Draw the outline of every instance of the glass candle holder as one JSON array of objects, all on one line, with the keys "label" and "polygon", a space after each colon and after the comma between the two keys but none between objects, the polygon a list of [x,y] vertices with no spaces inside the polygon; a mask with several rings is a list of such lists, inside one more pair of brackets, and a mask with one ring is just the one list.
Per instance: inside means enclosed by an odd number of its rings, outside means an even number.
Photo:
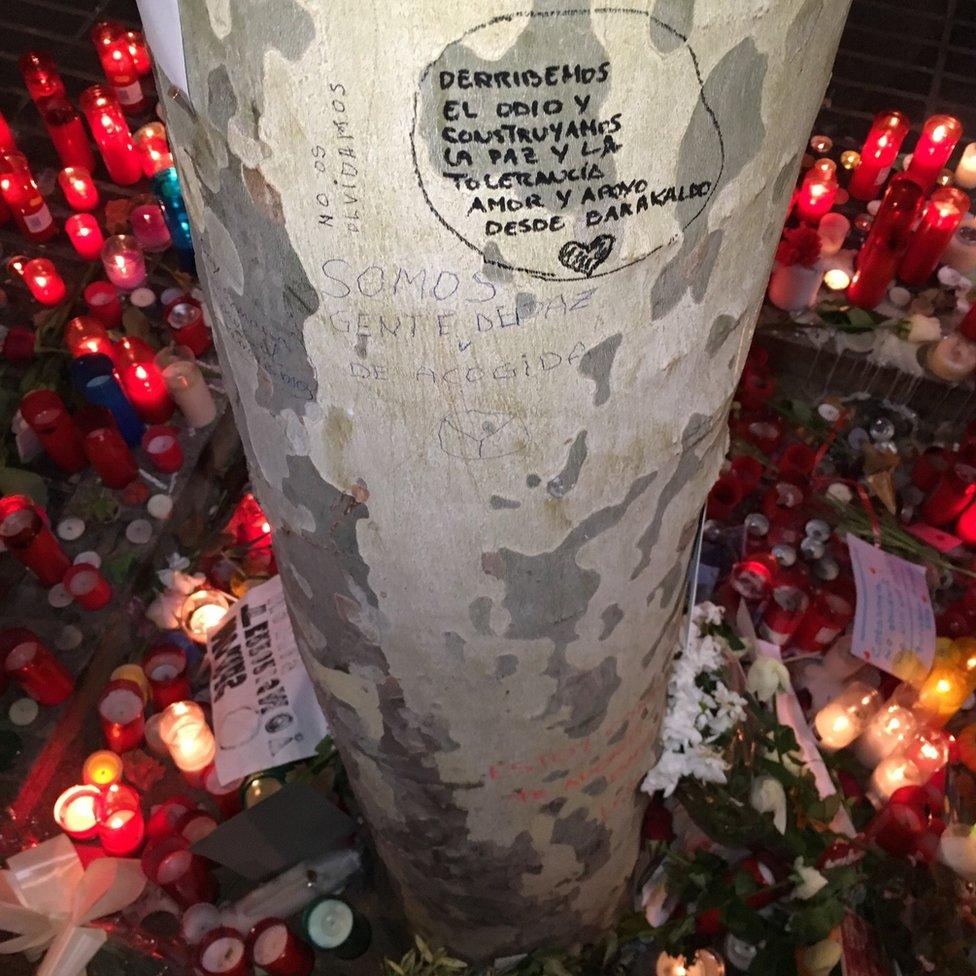
[{"label": "glass candle holder", "polygon": [[800,587],[792,585],[778,585],[773,588],[770,600],[763,611],[763,616],[759,626],[759,633],[763,639],[782,647],[790,643],[792,635],[799,625],[807,611],[810,601],[808,594]]},{"label": "glass candle holder", "polygon": [[190,906],[184,911],[181,922],[181,934],[185,942],[191,946],[197,946],[201,940],[206,934],[220,926],[222,915],[220,910],[215,905],[205,902],[201,902]]},{"label": "glass candle holder", "polygon": [[70,474],[83,470],[87,464],[81,434],[59,395],[52,390],[38,389],[30,392],[21,400],[20,413],[24,420],[32,429],[48,456],[63,471]]},{"label": "glass candle holder", "polygon": [[69,207],[77,211],[90,211],[95,209],[99,202],[99,195],[89,170],[82,166],[67,166],[58,174],[58,183]]},{"label": "glass candle holder", "polygon": [[[909,120],[902,112],[894,110],[886,110],[876,115],[862,149],[848,185],[848,191],[855,200],[868,201],[877,197],[896,159],[902,143],[910,128]],[[848,161],[853,164],[853,159]]]},{"label": "glass candle holder", "polygon": [[953,187],[942,187],[934,192],[926,205],[921,218],[898,268],[898,279],[909,285],[920,286],[927,282],[932,275],[948,244],[969,208],[970,200],[967,194]]},{"label": "glass candle holder", "polygon": [[891,181],[863,246],[857,255],[856,270],[847,293],[849,300],[861,308],[872,309],[885,298],[889,286],[894,279],[899,262],[910,244],[912,230],[923,202],[924,194],[920,186],[904,174],[898,174]]},{"label": "glass candle holder", "polygon": [[277,770],[269,770],[256,773],[244,778],[240,788],[241,801],[243,809],[250,809],[284,788],[285,784],[284,773]]},{"label": "glass candle holder", "polygon": [[122,291],[131,291],[146,282],[147,274],[143,252],[136,239],[130,235],[114,235],[106,240],[102,248],[101,256],[106,276],[115,287]]},{"label": "glass candle holder", "polygon": [[905,786],[922,786],[946,765],[949,752],[948,742],[940,732],[931,730],[919,731],[901,747],[878,764],[869,782],[867,793],[870,800],[877,807],[883,806],[897,790]]},{"label": "glass candle holder", "polygon": [[112,589],[110,585],[97,568],[86,563],[80,563],[74,565],[66,572],[62,582],[74,602],[86,610],[95,611],[103,608],[110,602],[112,595]]},{"label": "glass candle holder", "polygon": [[793,636],[792,644],[801,650],[825,652],[853,619],[855,606],[853,600],[845,595],[821,589],[814,597],[808,610]]},{"label": "glass candle holder", "polygon": [[174,166],[166,135],[165,128],[161,122],[154,122],[140,128],[134,136],[138,148],[142,157],[144,175],[150,178],[161,172]]},{"label": "glass candle holder", "polygon": [[101,796],[101,789],[93,785],[75,785],[62,792],[55,802],[53,809],[53,818],[58,827],[68,836],[75,841],[86,841],[95,838],[98,833],[98,815],[96,811],[96,804]]},{"label": "glass candle holder", "polygon": [[175,838],[175,825],[187,811],[196,809],[195,801],[184,794],[177,794],[169,797],[153,807],[147,823],[147,835],[154,845],[175,839],[181,841],[180,846],[185,847],[180,838]]},{"label": "glass candle holder", "polygon": [[140,115],[149,108],[149,100],[144,92],[134,58],[130,50],[127,33],[123,27],[106,22],[103,26],[101,39],[96,44],[103,70],[124,113],[128,115]]},{"label": "glass candle holder", "polygon": [[99,320],[107,329],[115,329],[122,325],[122,305],[116,290],[109,282],[97,281],[86,286],[83,293],[84,300],[91,315]]},{"label": "glass candle holder", "polygon": [[130,212],[130,221],[133,235],[142,248],[149,253],[160,253],[168,249],[171,244],[170,234],[160,205],[154,199],[150,198],[136,204]]},{"label": "glass candle holder", "polygon": [[115,356],[112,342],[104,325],[93,316],[86,315],[73,318],[65,325],[64,340],[65,344],[73,358],[88,354],[101,354],[107,356],[114,361]]},{"label": "glass candle holder", "polygon": [[104,736],[109,747],[113,752],[122,753],[139,747],[144,738],[144,704],[139,687],[133,682],[123,679],[108,682],[99,699],[98,710]]},{"label": "glass candle holder", "polygon": [[206,724],[206,716],[201,706],[192,700],[185,700],[170,705],[163,711],[159,731],[160,739],[168,749],[171,742],[177,730],[184,724],[196,725],[201,724]]},{"label": "glass candle holder", "polygon": [[144,364],[150,364],[154,362],[156,354],[152,347],[144,340],[136,336],[124,336],[117,342],[117,358],[121,366]]},{"label": "glass candle holder", "polygon": [[184,722],[175,727],[167,744],[173,762],[193,785],[201,785],[204,771],[213,763],[216,752],[216,742],[210,727],[204,722]]},{"label": "glass candle holder", "polygon": [[55,63],[50,54],[42,50],[28,50],[22,54],[18,60],[18,67],[28,92],[39,110],[43,110],[45,103],[52,98],[66,98],[66,90]]},{"label": "glass candle holder", "polygon": [[881,698],[878,691],[858,680],[850,683],[838,697],[823,707],[816,715],[814,725],[824,749],[834,751],[844,748],[854,741],[864,730],[870,720],[881,707]]},{"label": "glass candle holder", "polygon": [[945,525],[957,518],[973,499],[976,494],[976,468],[963,464],[954,464],[941,476],[919,512],[925,522],[936,527]]},{"label": "glass candle holder", "polygon": [[0,499],[0,536],[7,550],[36,576],[43,586],[50,587],[60,582],[71,563],[48,526],[42,512],[27,496],[13,495]]},{"label": "glass candle holder", "polygon": [[17,682],[24,692],[43,706],[56,706],[68,699],[74,688],[74,679],[48,648],[39,641],[36,636],[27,631],[28,636],[14,645],[7,653],[3,663],[7,677]]},{"label": "glass candle holder", "polygon": [[52,262],[46,258],[34,258],[26,263],[23,269],[23,280],[34,299],[46,307],[53,307],[63,301],[66,296],[66,288],[65,283]]},{"label": "glass candle holder", "polygon": [[183,297],[167,307],[165,314],[165,321],[170,330],[174,343],[178,346],[185,346],[197,357],[201,356],[212,347],[212,336],[206,322],[202,306],[198,301],[189,297]]},{"label": "glass candle holder", "polygon": [[189,221],[178,175],[174,166],[160,171],[152,178],[152,191],[162,205],[175,251],[183,269],[195,274],[195,259]]},{"label": "glass candle holder", "polygon": [[162,473],[171,473],[181,469],[183,462],[183,453],[178,438],[178,432],[176,428],[164,425],[154,425],[147,428],[143,436],[142,445],[154,468]]},{"label": "glass candle holder", "polygon": [[114,377],[115,365],[108,356],[96,354],[86,354],[75,359],[71,367],[72,380],[89,403],[105,407],[111,411],[119,430],[127,444],[131,447],[140,443],[145,427]]},{"label": "glass candle holder", "polygon": [[119,372],[123,390],[139,416],[144,421],[151,424],[163,423],[172,417],[175,407],[162,373],[153,361],[124,365]]},{"label": "glass candle holder", "polygon": [[198,429],[207,426],[216,419],[217,409],[211,393],[202,373],[195,362],[181,359],[172,359],[163,366],[159,356],[156,361],[162,366],[162,375],[171,396],[183,414],[189,426]]},{"label": "glass candle holder", "polygon": [[197,970],[205,976],[249,976],[250,970],[244,937],[235,929],[227,927],[220,927],[205,935],[199,943],[195,956]]},{"label": "glass candle holder", "polygon": [[839,188],[836,177],[836,166],[832,160],[825,158],[816,162],[807,172],[797,194],[796,201],[796,211],[800,219],[816,226],[820,221],[833,207]]},{"label": "glass candle holder", "polygon": [[141,692],[144,704],[148,703],[150,696],[149,685],[141,666],[134,663],[126,663],[114,669],[110,676],[110,680],[123,679],[129,680],[138,685]]},{"label": "glass candle holder", "polygon": [[315,964],[315,953],[309,945],[295,936],[288,928],[284,921],[277,918],[265,918],[257,923],[252,929],[247,944],[249,957],[253,965],[259,967],[272,976],[310,976]]},{"label": "glass candle holder", "polygon": [[243,807],[240,790],[244,779],[236,779],[227,784],[223,784],[219,781],[216,766],[211,766],[205,773],[203,777],[203,787],[213,800],[224,819],[228,819],[241,811]]},{"label": "glass candle holder", "polygon": [[371,943],[371,932],[368,921],[343,900],[326,895],[316,899],[307,906],[302,916],[302,927],[308,941],[316,948],[327,951],[338,958],[348,960],[357,958],[365,953]]},{"label": "glass candle holder", "polygon": [[142,31],[128,30],[126,34],[130,52],[134,60],[137,72],[142,76],[149,75],[152,69],[151,55]]},{"label": "glass candle holder", "polygon": [[170,837],[147,848],[142,857],[143,870],[149,880],[157,884],[181,906],[186,907],[203,902],[213,902],[217,897],[218,889],[216,881],[202,859],[190,851],[185,840],[179,837]]},{"label": "glass candle holder", "polygon": [[105,239],[96,219],[92,214],[75,214],[67,218],[65,225],[65,231],[75,251],[82,260],[91,261],[97,260],[100,256]]},{"label": "glass candle holder", "polygon": [[64,167],[82,167],[90,172],[95,167],[95,158],[90,146],[79,114],[67,99],[61,97],[49,99],[40,115]]},{"label": "glass candle holder", "polygon": [[44,243],[56,235],[57,227],[45,200],[38,188],[25,157],[19,151],[0,152],[0,195],[14,219],[21,234],[29,241],[36,244]]},{"label": "glass candle holder", "polygon": [[175,835],[183,839],[191,846],[203,840],[217,829],[218,821],[214,816],[205,810],[198,809],[186,812],[175,824]]},{"label": "glass candle holder", "polygon": [[121,107],[114,93],[104,86],[96,85],[85,90],[80,97],[80,105],[88,121],[93,137],[112,180],[124,186],[136,183],[142,177],[142,167],[139,153],[135,146]]},{"label": "glass candle holder", "polygon": [[121,781],[123,774],[123,762],[117,753],[107,750],[99,750],[90,754],[84,762],[82,774],[83,782],[100,788],[104,788]]},{"label": "glass candle holder", "polygon": [[873,769],[914,735],[918,724],[912,710],[896,703],[888,703],[874,715],[863,732],[856,741],[854,749],[859,760],[867,769]]},{"label": "glass candle holder", "polygon": [[976,343],[960,333],[954,333],[929,346],[925,359],[925,364],[928,370],[939,378],[951,383],[958,382],[970,376],[976,369]]},{"label": "glass candle holder", "polygon": [[189,699],[191,691],[188,675],[188,662],[186,652],[176,644],[164,643],[151,648],[147,653],[143,662],[143,669],[149,684],[154,710],[160,711],[175,703]]},{"label": "glass candle holder", "polygon": [[948,160],[962,133],[962,123],[951,115],[940,114],[931,116],[925,121],[908,169],[905,174],[923,189],[928,189],[936,179]]},{"label": "glass candle holder", "polygon": [[102,846],[107,854],[117,857],[127,857],[139,851],[145,839],[145,824],[139,795],[133,788],[116,783],[104,789],[95,805],[98,818],[98,836]]},{"label": "glass candle holder", "polygon": [[955,661],[937,657],[919,693],[918,708],[929,724],[935,727],[942,727],[956,715],[970,695],[976,690],[976,672],[961,666]]},{"label": "glass candle holder", "polygon": [[184,633],[196,643],[205,644],[208,632],[218,626],[224,619],[230,607],[230,603],[225,595],[218,590],[200,589],[189,595],[184,602],[179,615]]}]

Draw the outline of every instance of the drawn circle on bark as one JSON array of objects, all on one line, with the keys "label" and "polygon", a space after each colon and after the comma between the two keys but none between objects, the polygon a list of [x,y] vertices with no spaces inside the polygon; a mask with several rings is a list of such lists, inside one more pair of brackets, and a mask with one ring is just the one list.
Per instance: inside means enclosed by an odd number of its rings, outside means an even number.
[{"label": "drawn circle on bark", "polygon": [[[415,174],[427,206],[442,225],[488,264],[558,282],[601,277],[635,264],[669,246],[679,245],[686,230],[705,212],[722,180],[726,150],[717,117],[706,101],[698,59],[686,36],[643,9],[597,7],[592,10],[528,11],[499,16],[466,30],[423,69],[414,98],[410,146]],[[651,31],[673,37],[677,46],[663,55],[652,42]],[[647,42],[634,39],[642,19]],[[562,50],[574,52],[560,61]]]}]

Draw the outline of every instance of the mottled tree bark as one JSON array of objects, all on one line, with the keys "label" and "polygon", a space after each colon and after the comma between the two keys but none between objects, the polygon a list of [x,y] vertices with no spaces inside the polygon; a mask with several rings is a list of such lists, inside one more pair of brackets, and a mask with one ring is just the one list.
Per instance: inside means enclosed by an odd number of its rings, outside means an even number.
[{"label": "mottled tree bark", "polygon": [[848,0],[639,0],[623,6],[565,0],[181,0],[191,110],[174,100],[166,108],[216,326],[218,345],[259,497],[269,514],[296,629],[359,801],[417,929],[474,959],[588,937],[609,925],[625,899],[638,845],[638,781],[652,760],[670,659],[677,645],[687,559],[703,501],[726,447],[725,416],[749,340],[802,148],[826,83]]}]

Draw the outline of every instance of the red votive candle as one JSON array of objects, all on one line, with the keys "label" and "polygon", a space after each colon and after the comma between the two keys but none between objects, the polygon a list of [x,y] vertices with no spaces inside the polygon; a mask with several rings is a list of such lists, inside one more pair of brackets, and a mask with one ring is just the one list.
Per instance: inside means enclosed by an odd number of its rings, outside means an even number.
[{"label": "red votive candle", "polygon": [[93,316],[86,315],[76,317],[70,320],[65,328],[64,341],[73,358],[89,354],[101,354],[106,355],[114,361],[115,357],[115,349],[104,325]]},{"label": "red votive candle", "polygon": [[737,397],[742,405],[749,411],[762,409],[769,398],[775,393],[776,385],[774,377],[765,369],[751,369],[747,368],[744,373],[737,392]]},{"label": "red votive candle", "polygon": [[132,336],[125,336],[117,343],[117,355],[120,365],[132,365],[154,363],[156,353],[147,342],[138,337]]},{"label": "red votive candle", "polygon": [[153,808],[151,812],[147,827],[147,832],[150,839],[157,844],[173,837],[176,825],[185,813],[196,808],[195,802],[186,795],[177,794],[168,798]]},{"label": "red votive candle", "polygon": [[825,214],[833,207],[839,187],[836,178],[836,166],[832,160],[824,158],[817,161],[807,172],[796,196],[796,208],[798,216],[804,221],[816,225]]},{"label": "red votive candle", "polygon": [[58,182],[66,201],[71,208],[77,211],[90,211],[95,209],[99,202],[99,195],[88,168],[81,166],[67,166],[59,173]]},{"label": "red votive candle", "polygon": [[117,857],[127,857],[137,852],[141,847],[145,838],[145,825],[139,794],[131,787],[115,782],[104,790],[96,803],[96,813],[98,817],[98,836],[105,853]]},{"label": "red votive candle", "polygon": [[821,590],[813,599],[808,609],[793,635],[792,644],[804,651],[826,651],[837,637],[841,634],[853,617],[854,603],[839,594]]},{"label": "red votive candle", "polygon": [[138,463],[121,434],[112,427],[105,426],[92,430],[86,434],[84,442],[86,454],[105,486],[112,489],[121,489],[132,483],[138,476]]},{"label": "red votive candle", "polygon": [[708,518],[723,521],[729,519],[734,509],[744,497],[743,487],[738,479],[731,475],[724,475],[717,479],[709,493],[707,501],[706,512]]},{"label": "red votive candle", "polygon": [[26,159],[21,153],[14,151],[0,154],[0,194],[13,216],[22,235],[32,243],[44,243],[57,234],[57,228],[44,198],[38,189]]},{"label": "red votive candle", "polygon": [[61,704],[72,694],[74,681],[71,675],[52,653],[33,633],[26,631],[25,639],[16,644],[5,656],[4,669],[7,676],[18,683],[24,692],[41,705],[54,706]]},{"label": "red votive candle", "polygon": [[250,976],[251,971],[244,938],[237,930],[227,927],[220,927],[206,934],[198,945],[196,952],[196,963],[198,971],[205,976]]},{"label": "red votive candle", "polygon": [[817,453],[809,446],[800,442],[793,442],[784,449],[777,463],[778,470],[785,477],[793,479],[805,479],[812,473],[817,459]]},{"label": "red votive candle", "polygon": [[211,765],[202,776],[203,787],[215,802],[222,816],[227,819],[242,811],[243,806],[240,794],[240,788],[243,782],[243,778],[234,780],[225,785],[220,783],[215,765]]},{"label": "red votive candle", "polygon": [[120,373],[120,379],[124,392],[141,419],[150,424],[159,424],[169,420],[175,410],[175,406],[159,368],[152,362],[142,362],[123,367]]},{"label": "red votive candle", "polygon": [[203,859],[189,851],[185,838],[173,836],[147,848],[142,857],[142,868],[148,879],[157,884],[179,904],[184,907],[203,902],[213,902],[218,895],[218,885]]},{"label": "red votive candle", "polygon": [[185,346],[191,350],[196,357],[200,357],[212,347],[212,335],[206,323],[200,302],[188,296],[183,296],[165,309],[165,320],[169,328],[175,344]]},{"label": "red votive candle", "polygon": [[922,188],[927,190],[945,166],[962,133],[962,123],[951,115],[940,114],[929,117],[925,122],[906,174],[908,178],[913,180]]},{"label": "red votive candle", "polygon": [[52,98],[65,98],[66,94],[65,87],[53,59],[47,52],[40,50],[30,50],[21,55],[18,61],[18,66],[29,94],[39,109],[43,110],[46,101]]},{"label": "red votive candle", "polygon": [[849,300],[859,307],[872,309],[883,300],[895,275],[899,262],[910,244],[911,235],[924,195],[920,186],[903,173],[892,178],[865,242],[857,256],[857,268],[847,292]]},{"label": "red votive candle", "polygon": [[809,597],[805,591],[799,587],[791,585],[779,585],[774,587],[770,599],[765,608],[758,632],[762,638],[781,647],[787,645],[800,624],[806,613],[810,603]]},{"label": "red votive candle", "polygon": [[941,187],[932,194],[926,206],[906,252],[898,268],[898,277],[906,284],[920,286],[931,277],[948,244],[969,208],[970,200],[967,194],[954,187]]},{"label": "red votive candle", "polygon": [[147,653],[143,662],[143,669],[149,682],[154,710],[161,711],[171,704],[190,699],[191,690],[187,670],[188,663],[185,651],[178,645],[171,643],[164,643],[151,648]]},{"label": "red votive candle", "polygon": [[161,253],[169,248],[172,242],[162,209],[156,200],[142,197],[129,214],[133,235],[143,250],[149,253]]},{"label": "red votive candle", "polygon": [[[927,492],[934,488],[939,479],[945,472],[952,462],[952,457],[949,451],[942,447],[929,447],[917,458],[912,473],[912,483],[921,490]],[[966,322],[973,310],[970,311],[962,322]],[[972,324],[976,325],[976,316],[974,316]]]},{"label": "red votive candle", "polygon": [[95,217],[91,214],[73,214],[65,221],[65,229],[68,237],[78,256],[85,260],[93,261],[99,258],[104,241],[104,237]]},{"label": "red votive candle", "polygon": [[11,151],[16,151],[16,142],[7,122],[1,111],[0,114],[0,153]]},{"label": "red votive candle", "polygon": [[739,455],[731,459],[730,466],[732,473],[737,477],[747,493],[753,491],[760,483],[764,469],[762,464],[754,458],[748,455]]},{"label": "red votive candle", "polygon": [[166,473],[171,473],[179,470],[183,463],[183,453],[179,442],[176,428],[165,425],[152,425],[146,429],[142,441],[143,448],[156,470]]},{"label": "red votive candle", "polygon": [[144,174],[150,178],[157,173],[174,165],[163,124],[157,121],[142,127],[133,136],[142,156]]},{"label": "red votive candle", "polygon": [[115,288],[106,281],[95,281],[88,285],[83,292],[83,298],[92,316],[96,318],[107,328],[111,329],[119,327],[122,321],[122,308],[119,296]]},{"label": "red votive candle", "polygon": [[52,307],[60,303],[66,297],[66,285],[52,262],[46,258],[34,258],[25,265],[23,271],[23,279],[32,296],[41,304],[47,307]]},{"label": "red votive candle", "polygon": [[144,707],[141,691],[135,682],[123,678],[108,682],[99,699],[98,710],[104,736],[110,749],[117,753],[122,753],[138,747],[143,741],[145,724],[143,711]]},{"label": "red votive candle", "polygon": [[11,495],[0,499],[0,538],[9,552],[36,575],[43,586],[50,587],[60,582],[71,563],[48,526],[40,510],[27,496]]},{"label": "red votive candle", "polygon": [[20,407],[21,415],[37,436],[47,454],[60,469],[70,474],[80,471],[87,465],[81,434],[58,394],[50,390],[38,389],[30,392],[22,399]]},{"label": "red votive candle", "polygon": [[69,837],[76,841],[85,841],[93,839],[98,833],[98,815],[95,807],[101,797],[101,789],[97,786],[85,784],[70,787],[60,794],[53,807],[53,818],[58,827]]},{"label": "red votive candle", "polygon": [[76,109],[65,98],[53,98],[47,102],[41,114],[43,121],[62,163],[66,167],[79,166],[90,171],[94,169],[96,160],[89,144],[81,118]]},{"label": "red votive candle", "polygon": [[134,59],[129,48],[129,40],[125,30],[119,25],[107,22],[95,28],[100,30],[100,37],[95,41],[103,70],[124,112],[129,115],[139,115],[148,108],[149,102],[142,88]]},{"label": "red votive candle", "polygon": [[126,31],[126,34],[130,53],[134,60],[137,72],[142,76],[149,74],[152,68],[152,62],[149,50],[141,31]]},{"label": "red votive candle", "polygon": [[921,509],[921,516],[929,525],[938,526],[945,525],[958,517],[973,499],[976,494],[976,468],[958,463],[953,465],[942,475]]},{"label": "red votive candle", "polygon": [[111,179],[122,185],[130,185],[137,182],[142,176],[142,164],[121,108],[114,94],[107,87],[96,85],[85,90],[80,97],[80,103]]},{"label": "red votive candle", "polygon": [[87,610],[93,611],[101,609],[109,603],[112,595],[112,589],[110,585],[97,568],[87,563],[81,563],[72,566],[66,573],[62,582],[69,594],[77,604]]},{"label": "red votive candle", "polygon": [[847,189],[854,199],[868,201],[877,197],[897,156],[902,143],[910,128],[909,120],[901,111],[892,110],[879,113],[875,118],[860,153],[860,163],[854,171]]},{"label": "red votive candle", "polygon": [[251,963],[273,976],[309,976],[315,965],[315,953],[311,947],[292,933],[282,919],[266,918],[257,923],[252,929],[247,942],[249,956]]}]

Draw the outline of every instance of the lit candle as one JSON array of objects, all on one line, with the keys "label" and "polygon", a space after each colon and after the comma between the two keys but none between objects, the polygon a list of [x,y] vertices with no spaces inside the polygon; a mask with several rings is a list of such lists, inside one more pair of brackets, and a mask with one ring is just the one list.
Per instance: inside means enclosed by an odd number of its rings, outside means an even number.
[{"label": "lit candle", "polygon": [[60,582],[71,563],[51,531],[41,510],[27,496],[11,495],[0,499],[0,538],[9,552],[36,575],[43,586],[50,587]]},{"label": "lit candle", "polygon": [[75,359],[71,368],[73,382],[90,403],[108,408],[112,413],[121,434],[130,447],[138,445],[146,428],[114,377],[115,364],[108,356],[97,354],[86,354]]},{"label": "lit candle", "polygon": [[43,121],[62,163],[66,167],[79,166],[90,172],[94,169],[96,160],[88,141],[80,116],[73,106],[65,98],[54,98],[47,102],[41,114]]},{"label": "lit candle", "polygon": [[114,752],[107,750],[99,750],[90,754],[84,762],[82,774],[84,783],[104,788],[121,781],[123,773],[123,764],[121,758]]},{"label": "lit candle", "polygon": [[16,143],[7,121],[2,112],[0,112],[0,154],[10,151],[16,151]]},{"label": "lit candle", "polygon": [[122,185],[130,185],[137,182],[142,176],[141,161],[122,111],[115,95],[103,86],[96,85],[85,90],[80,97],[80,103],[109,174],[113,181]]},{"label": "lit candle", "polygon": [[957,713],[976,688],[976,673],[959,666],[953,662],[937,659],[919,693],[918,707],[929,723],[935,726],[943,726]]},{"label": "lit candle", "polygon": [[326,950],[339,959],[355,959],[366,951],[372,939],[368,922],[341,899],[326,895],[317,898],[306,907],[302,916],[302,927],[309,942],[318,949]]},{"label": "lit candle", "polygon": [[65,834],[77,841],[92,840],[98,833],[98,820],[96,812],[96,803],[102,794],[100,788],[92,785],[77,785],[69,788],[60,794],[55,802],[53,810],[54,821]]},{"label": "lit candle", "polygon": [[154,467],[158,470],[165,473],[171,473],[179,470],[183,463],[183,453],[179,443],[176,428],[163,425],[155,425],[147,428],[143,438],[142,445]]},{"label": "lit candle", "polygon": [[142,248],[149,253],[159,253],[168,249],[171,244],[171,239],[162,209],[154,199],[150,198],[137,203],[130,213],[130,219],[133,235]]},{"label": "lit candle", "polygon": [[849,684],[839,696],[819,711],[814,720],[814,724],[823,746],[831,752],[844,748],[852,742],[863,732],[869,721],[881,706],[881,699],[878,691],[859,681],[854,681]]},{"label": "lit candle", "polygon": [[176,360],[164,366],[162,374],[169,392],[184,416],[189,426],[195,428],[201,428],[210,424],[216,417],[216,405],[202,374],[195,362]]},{"label": "lit candle", "polygon": [[873,717],[855,744],[855,752],[860,762],[869,769],[873,769],[916,732],[917,722],[911,710],[896,704],[888,704]]},{"label": "lit candle", "polygon": [[951,466],[942,474],[928,498],[921,508],[921,516],[928,524],[939,527],[947,524],[959,516],[976,495],[976,468],[959,463]]},{"label": "lit candle", "polygon": [[56,235],[57,227],[45,200],[39,190],[24,156],[17,151],[0,153],[0,194],[14,218],[20,232],[28,241],[37,244],[44,243]]},{"label": "lit candle", "polygon": [[78,211],[92,211],[98,206],[99,198],[97,189],[87,168],[79,166],[69,166],[61,170],[58,177],[58,182],[66,201],[71,208]]},{"label": "lit candle", "polygon": [[89,213],[71,215],[65,222],[65,229],[68,237],[78,256],[87,261],[97,260],[100,256],[105,239],[95,217]]},{"label": "lit candle", "polygon": [[948,743],[940,732],[936,731],[919,731],[901,747],[892,753],[876,767],[869,783],[867,792],[870,800],[877,807],[883,806],[895,791],[905,786],[922,785],[943,768],[948,760]]},{"label": "lit candle", "polygon": [[807,223],[818,224],[821,218],[831,210],[837,196],[838,188],[836,177],[836,166],[832,160],[826,158],[817,161],[807,173],[796,197],[796,207],[798,216]]},{"label": "lit candle", "polygon": [[872,309],[886,297],[888,288],[895,276],[899,261],[909,246],[912,230],[923,201],[923,193],[920,187],[904,174],[898,174],[890,183],[864,244],[857,256],[855,273],[848,291],[848,299],[857,306]]},{"label": "lit candle", "polygon": [[121,338],[117,345],[117,355],[120,365],[127,365],[150,364],[154,362],[155,353],[152,347],[144,340],[136,336],[127,336]]},{"label": "lit candle", "polygon": [[13,632],[23,637],[7,652],[3,667],[7,676],[18,683],[24,692],[40,704],[46,706],[56,706],[67,700],[74,688],[74,679],[48,648],[39,641],[31,632],[17,627]]},{"label": "lit candle", "polygon": [[53,59],[47,52],[40,50],[30,50],[19,56],[18,66],[29,94],[39,109],[43,109],[47,100],[56,97],[64,98],[66,94],[65,86],[58,72]]},{"label": "lit candle", "polygon": [[206,643],[207,633],[221,623],[226,615],[230,605],[224,594],[216,590],[200,589],[189,595],[181,608],[181,619],[184,632],[194,641],[202,644]]},{"label": "lit candle", "polygon": [[161,711],[172,704],[186,700],[190,695],[190,684],[187,672],[188,663],[185,651],[174,643],[164,643],[151,648],[147,653],[143,662],[143,670],[149,682],[154,710]]},{"label": "lit candle", "polygon": [[75,422],[68,413],[60,396],[52,390],[38,389],[30,392],[21,400],[20,411],[21,415],[37,437],[49,458],[64,472],[72,474],[83,470],[87,465],[81,434]]},{"label": "lit candle", "polygon": [[849,155],[846,163],[841,164],[854,169],[848,189],[852,197],[862,201],[875,199],[887,177],[910,126],[907,116],[898,111],[885,111],[876,115],[857,162]]},{"label": "lit candle", "polygon": [[65,344],[74,359],[86,354],[100,353],[108,356],[114,360],[114,347],[103,324],[91,316],[78,316],[71,319],[65,327],[64,338]]},{"label": "lit candle", "polygon": [[202,785],[202,775],[214,760],[216,752],[216,743],[212,732],[206,722],[192,722],[186,721],[176,726],[172,733],[168,746],[172,760],[192,785]]},{"label": "lit candle", "polygon": [[315,954],[309,945],[296,937],[281,919],[273,918],[265,918],[257,923],[252,929],[248,941],[248,951],[253,964],[273,976],[310,976],[315,964]]},{"label": "lit candle", "polygon": [[168,385],[158,367],[152,362],[141,362],[121,368],[120,377],[125,394],[142,420],[154,424],[162,423],[170,419],[175,409],[174,403],[168,391]]},{"label": "lit candle", "polygon": [[906,173],[909,178],[913,180],[923,189],[928,189],[946,164],[962,132],[962,126],[959,120],[949,115],[934,115],[926,120]]},{"label": "lit candle", "polygon": [[112,588],[96,567],[86,563],[74,564],[66,573],[62,582],[73,601],[86,610],[93,611],[104,608],[111,600]]},{"label": "lit candle", "polygon": [[850,171],[855,169],[859,166],[861,159],[860,153],[853,150],[846,150],[840,154],[839,159],[842,167],[846,170]]},{"label": "lit candle", "polygon": [[169,148],[164,125],[157,121],[142,127],[134,135],[134,139],[142,157],[144,174],[151,178],[157,173],[173,166],[173,160]]},{"label": "lit candle", "polygon": [[149,101],[144,93],[125,29],[111,22],[104,22],[96,26],[99,36],[95,43],[104,72],[124,112],[129,115],[137,115],[143,113],[149,106]]},{"label": "lit candle", "polygon": [[662,952],[657,959],[655,971],[656,976],[725,976],[725,965],[718,955],[707,949],[701,949],[697,951],[693,962],[688,964],[683,956],[674,957]]},{"label": "lit candle", "polygon": [[110,749],[118,754],[137,748],[142,743],[144,734],[144,705],[140,689],[135,683],[123,679],[108,682],[99,699],[98,710],[104,736]]},{"label": "lit candle", "polygon": [[189,348],[195,357],[200,357],[212,347],[212,338],[210,330],[207,326],[201,303],[187,295],[166,307],[164,320],[170,329],[175,345]]},{"label": "lit candle", "polygon": [[220,927],[204,936],[197,948],[196,957],[197,969],[205,976],[249,976],[250,969],[248,963],[245,940],[242,935],[234,929],[227,927]]},{"label": "lit candle", "polygon": [[144,283],[147,276],[145,261],[142,250],[135,238],[129,235],[116,235],[107,239],[103,246],[101,254],[106,276],[117,289],[124,291],[131,291]]},{"label": "lit candle", "polygon": [[150,74],[152,67],[152,63],[149,50],[141,31],[126,31],[129,49],[135,63],[136,69],[140,76]]},{"label": "lit candle", "polygon": [[825,285],[832,290],[837,291],[841,291],[846,290],[849,286],[851,281],[851,277],[848,271],[842,268],[832,268],[827,270],[824,274],[823,280]]},{"label": "lit candle", "polygon": [[47,307],[57,306],[66,297],[66,286],[51,260],[44,258],[34,258],[25,265],[23,271],[23,279],[32,296],[41,304]]},{"label": "lit candle", "polygon": [[103,848],[108,855],[119,857],[125,857],[136,853],[141,847],[145,838],[145,824],[138,793],[130,787],[115,782],[103,790],[96,804],[96,814],[98,818],[98,836]]},{"label": "lit candle", "polygon": [[932,276],[941,257],[968,209],[970,204],[969,196],[954,187],[942,187],[931,195],[898,269],[898,277],[906,284],[920,286]]}]

